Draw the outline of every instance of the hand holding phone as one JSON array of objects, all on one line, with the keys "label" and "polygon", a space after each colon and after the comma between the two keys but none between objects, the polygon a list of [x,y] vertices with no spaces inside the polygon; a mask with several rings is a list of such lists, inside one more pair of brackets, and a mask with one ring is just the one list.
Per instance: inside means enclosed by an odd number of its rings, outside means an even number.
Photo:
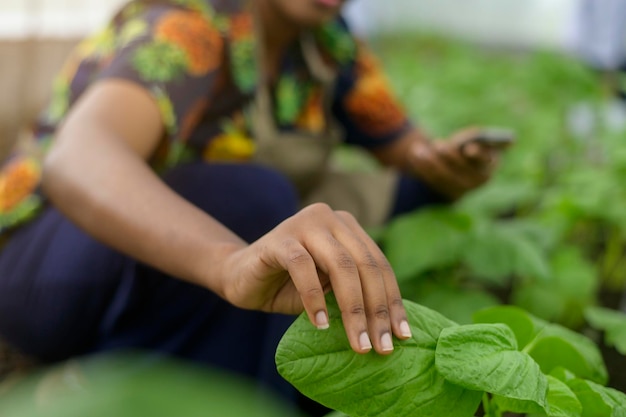
[{"label": "hand holding phone", "polygon": [[510,129],[493,127],[489,128],[485,128],[478,131],[476,135],[461,143],[460,148],[462,154],[467,156],[468,148],[471,144],[476,144],[482,147],[488,148],[490,150],[498,151],[505,150],[515,142],[516,138],[515,132]]}]

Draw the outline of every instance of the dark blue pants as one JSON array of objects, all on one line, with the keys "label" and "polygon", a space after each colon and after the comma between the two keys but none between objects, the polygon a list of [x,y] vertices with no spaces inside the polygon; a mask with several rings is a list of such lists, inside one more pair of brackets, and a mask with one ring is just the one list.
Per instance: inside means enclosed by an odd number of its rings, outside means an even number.
[{"label": "dark blue pants", "polygon": [[[236,309],[206,289],[172,278],[115,251],[92,239],[67,220],[54,207],[49,207],[33,222],[17,231],[0,253],[0,335],[27,354],[52,362],[97,352],[134,348],[181,357],[250,376],[286,395],[293,391],[275,371],[274,354],[277,343],[294,318]],[[166,175],[164,180],[179,194],[213,216],[247,241],[254,241],[298,210],[296,192],[284,177],[269,169],[247,165],[210,165],[199,163],[177,168]],[[394,215],[441,200],[420,183],[403,178],[399,184]]]}]

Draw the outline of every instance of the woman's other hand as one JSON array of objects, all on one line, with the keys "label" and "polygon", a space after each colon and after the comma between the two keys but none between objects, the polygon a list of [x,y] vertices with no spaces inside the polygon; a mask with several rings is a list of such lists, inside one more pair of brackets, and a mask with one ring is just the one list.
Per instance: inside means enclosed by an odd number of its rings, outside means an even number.
[{"label": "woman's other hand", "polygon": [[455,133],[447,140],[428,141],[424,140],[415,141],[409,149],[409,164],[412,171],[437,191],[453,200],[460,198],[466,193],[482,185],[489,180],[499,160],[500,151],[490,146],[472,141],[479,133],[479,129],[474,127],[461,130]]}]

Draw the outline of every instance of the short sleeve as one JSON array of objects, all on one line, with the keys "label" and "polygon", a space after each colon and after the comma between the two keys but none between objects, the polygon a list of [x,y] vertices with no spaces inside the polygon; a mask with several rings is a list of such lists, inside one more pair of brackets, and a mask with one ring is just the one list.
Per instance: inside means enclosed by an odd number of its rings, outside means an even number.
[{"label": "short sleeve", "polygon": [[108,79],[113,78],[129,80],[142,86],[152,94],[158,105],[168,137],[172,140],[185,140],[191,130],[190,123],[198,122],[197,111],[203,108],[210,92],[223,59],[223,38],[209,13],[172,6],[153,6],[118,23],[114,37],[114,51],[99,73],[97,79]]},{"label": "short sleeve", "polygon": [[333,106],[333,112],[338,121],[343,125],[346,133],[346,142],[370,148],[384,145],[393,141],[407,131],[410,127],[410,123],[403,107],[395,96],[388,80],[377,59],[363,42],[358,42],[354,60],[348,65],[344,65],[338,75],[335,98]]}]

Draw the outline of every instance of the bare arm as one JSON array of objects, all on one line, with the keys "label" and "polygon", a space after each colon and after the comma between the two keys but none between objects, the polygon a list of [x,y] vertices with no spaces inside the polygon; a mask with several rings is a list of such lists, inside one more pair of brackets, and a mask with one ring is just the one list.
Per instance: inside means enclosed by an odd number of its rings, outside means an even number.
[{"label": "bare arm", "polygon": [[329,322],[323,293],[332,288],[337,298],[350,344],[355,351],[363,353],[373,348],[379,353],[388,354],[393,350],[391,335],[408,339],[410,332],[395,276],[382,252],[349,214],[335,211],[324,205],[310,206],[286,220],[256,242],[248,245],[214,219],[175,194],[154,174],[145,161],[157,146],[163,131],[157,106],[145,90],[124,81],[104,81],[89,90],[69,114],[45,163],[44,188],[54,204],[73,221],[96,238],[118,250],[170,274],[208,288],[236,306],[264,311],[294,314],[305,309],[312,323],[323,329]]},{"label": "bare arm", "polygon": [[174,193],[156,176],[144,161],[155,149],[162,135],[162,126],[156,105],[143,89],[122,81],[108,81],[92,87],[75,107],[58,133],[57,141],[45,162],[44,175],[44,190],[56,206],[78,225],[99,240],[133,257],[156,267],[170,274],[207,287],[219,294],[224,294],[219,281],[218,259],[224,251],[244,244],[239,238],[220,224]]}]

